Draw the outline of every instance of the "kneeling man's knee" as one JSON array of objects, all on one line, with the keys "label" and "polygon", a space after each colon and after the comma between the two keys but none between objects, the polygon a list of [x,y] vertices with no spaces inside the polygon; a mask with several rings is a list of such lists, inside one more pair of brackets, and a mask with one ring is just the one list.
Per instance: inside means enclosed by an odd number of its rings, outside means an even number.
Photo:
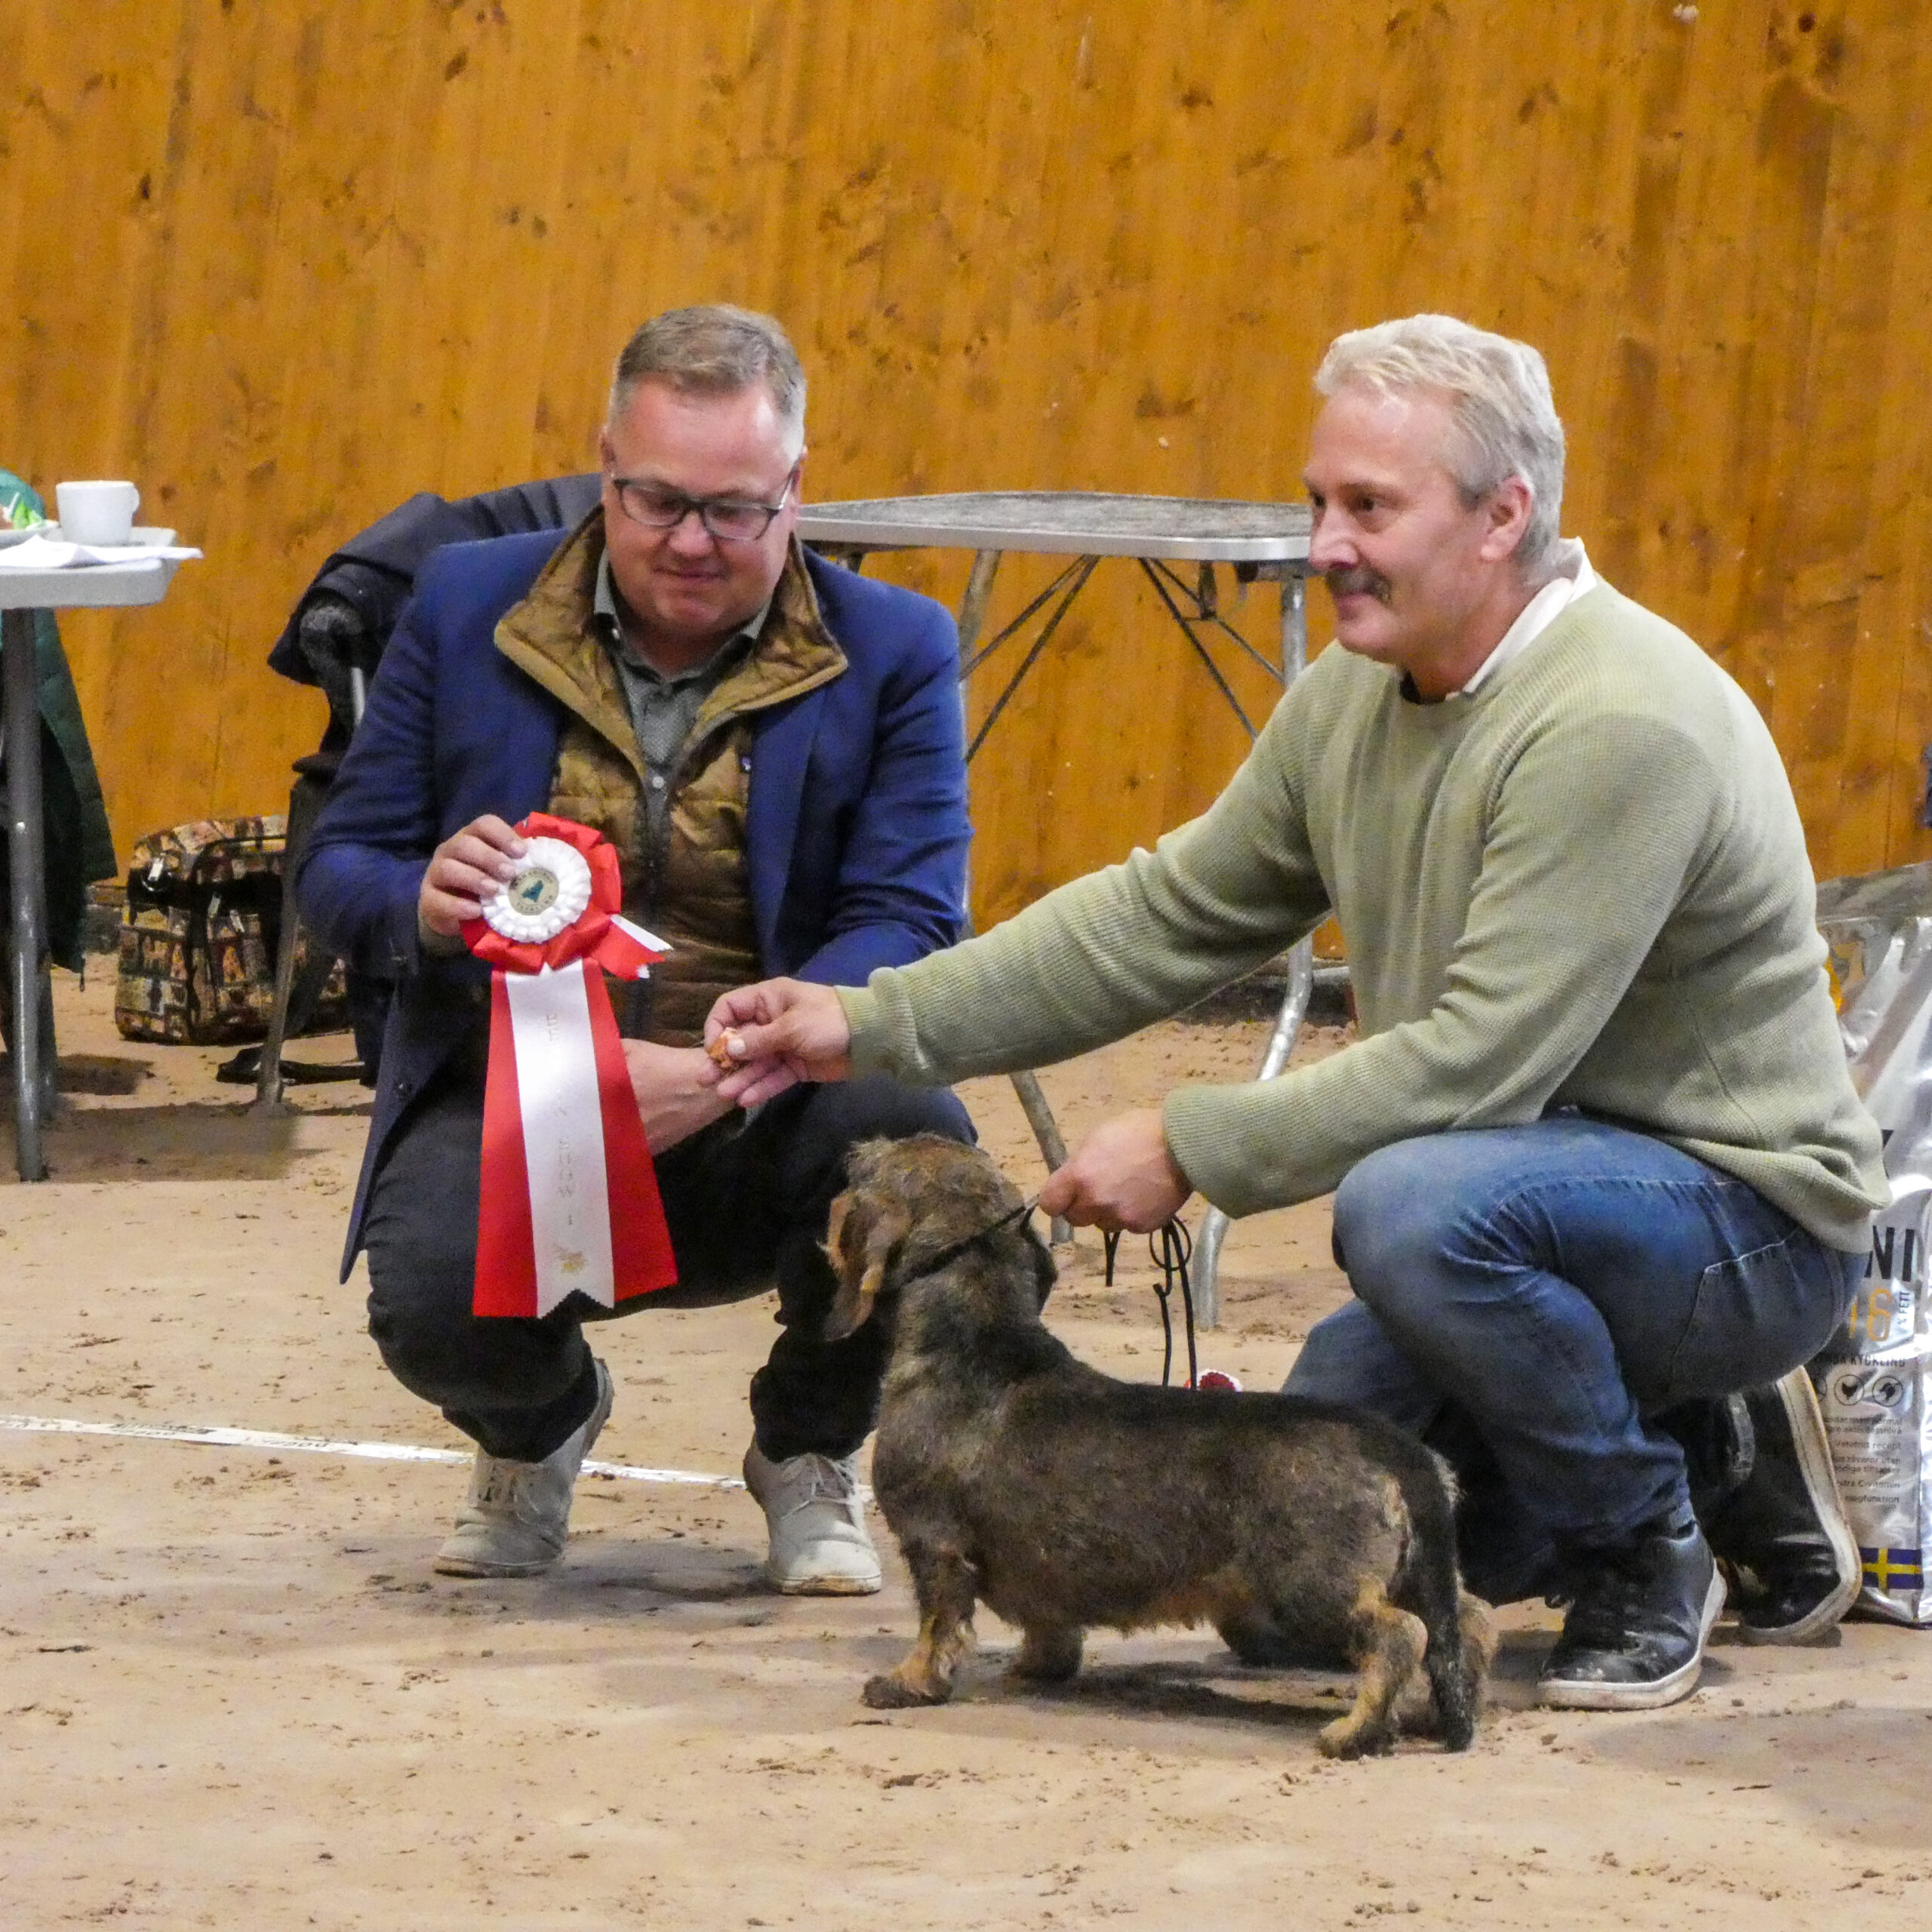
[{"label": "kneeling man's knee", "polygon": [[398,1284],[374,1275],[368,1304],[368,1330],[387,1368],[412,1393],[445,1409],[538,1407],[566,1394],[581,1370],[581,1351],[574,1342],[574,1325],[560,1314],[542,1319],[478,1318],[471,1312],[466,1283],[463,1294],[424,1294],[421,1281]]},{"label": "kneeling man's knee", "polygon": [[368,1303],[368,1327],[386,1366],[411,1392],[441,1405],[458,1399],[460,1383],[469,1379],[465,1372],[466,1350],[459,1330],[475,1322],[474,1316],[408,1294],[384,1293],[383,1283],[373,1283]]},{"label": "kneeling man's knee", "polygon": [[1372,1308],[1390,1310],[1412,1292],[1421,1292],[1460,1218],[1461,1205],[1432,1168],[1429,1138],[1396,1143],[1364,1157],[1343,1179],[1333,1201],[1333,1238],[1335,1256],[1358,1297]]},{"label": "kneeling man's knee", "polygon": [[921,1133],[931,1133],[971,1145],[977,1140],[971,1121],[961,1103],[949,1089],[912,1087],[885,1075],[873,1075],[819,1089],[813,1101],[814,1127],[823,1139],[848,1145],[871,1138],[903,1139]]}]

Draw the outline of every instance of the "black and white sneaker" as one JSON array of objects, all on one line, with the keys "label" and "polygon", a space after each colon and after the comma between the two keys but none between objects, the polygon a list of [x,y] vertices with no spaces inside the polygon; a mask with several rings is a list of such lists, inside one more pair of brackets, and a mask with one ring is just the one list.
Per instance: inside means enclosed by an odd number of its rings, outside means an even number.
[{"label": "black and white sneaker", "polygon": [[1857,1599],[1862,1579],[1861,1561],[1836,1484],[1825,1426],[1808,1374],[1802,1368],[1730,1399],[1733,1430],[1749,1437],[1747,1473],[1714,1506],[1700,1513],[1712,1548],[1734,1573],[1739,1637],[1746,1643],[1798,1644],[1815,1641],[1832,1629]]},{"label": "black and white sneaker", "polygon": [[1633,1710],[1662,1708],[1689,1696],[1697,1685],[1706,1640],[1724,1601],[1725,1586],[1709,1546],[1694,1520],[1677,1527],[1643,1531],[1626,1545],[1577,1555],[1574,1592],[1561,1632],[1539,1676],[1538,1700],[1545,1706],[1586,1709]]}]

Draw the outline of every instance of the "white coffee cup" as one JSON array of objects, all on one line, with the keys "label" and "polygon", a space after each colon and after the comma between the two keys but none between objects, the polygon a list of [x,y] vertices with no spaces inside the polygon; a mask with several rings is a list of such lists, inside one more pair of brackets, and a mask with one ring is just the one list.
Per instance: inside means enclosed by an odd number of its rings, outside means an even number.
[{"label": "white coffee cup", "polygon": [[133,519],[140,498],[136,485],[126,481],[94,480],[57,483],[56,497],[61,535],[66,540],[90,546],[126,545],[131,540]]}]

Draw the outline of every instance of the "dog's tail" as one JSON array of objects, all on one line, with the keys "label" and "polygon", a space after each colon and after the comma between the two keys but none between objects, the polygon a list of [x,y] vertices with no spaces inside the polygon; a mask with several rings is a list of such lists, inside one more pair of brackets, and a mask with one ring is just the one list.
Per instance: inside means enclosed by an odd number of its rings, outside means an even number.
[{"label": "dog's tail", "polygon": [[1447,1465],[1432,1451],[1417,1445],[1416,1455],[1399,1469],[1399,1483],[1411,1525],[1411,1536],[1397,1583],[1396,1598],[1422,1619],[1428,1634],[1423,1664],[1433,1690],[1438,1733],[1449,1750],[1466,1750],[1472,1740],[1491,1643],[1487,1608],[1462,1590],[1457,1557],[1454,1478]]}]

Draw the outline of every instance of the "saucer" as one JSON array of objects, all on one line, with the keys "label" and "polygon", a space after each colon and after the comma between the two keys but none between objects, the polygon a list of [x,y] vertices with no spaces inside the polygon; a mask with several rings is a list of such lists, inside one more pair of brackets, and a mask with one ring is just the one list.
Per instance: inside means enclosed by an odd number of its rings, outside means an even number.
[{"label": "saucer", "polygon": [[[173,528],[137,525],[132,528],[125,545],[112,546],[90,544],[84,547],[94,549],[166,547],[174,543],[177,532]],[[52,542],[78,541],[64,535],[59,521],[51,520],[20,530],[0,530],[0,547],[20,541],[30,536],[41,535]]]}]

